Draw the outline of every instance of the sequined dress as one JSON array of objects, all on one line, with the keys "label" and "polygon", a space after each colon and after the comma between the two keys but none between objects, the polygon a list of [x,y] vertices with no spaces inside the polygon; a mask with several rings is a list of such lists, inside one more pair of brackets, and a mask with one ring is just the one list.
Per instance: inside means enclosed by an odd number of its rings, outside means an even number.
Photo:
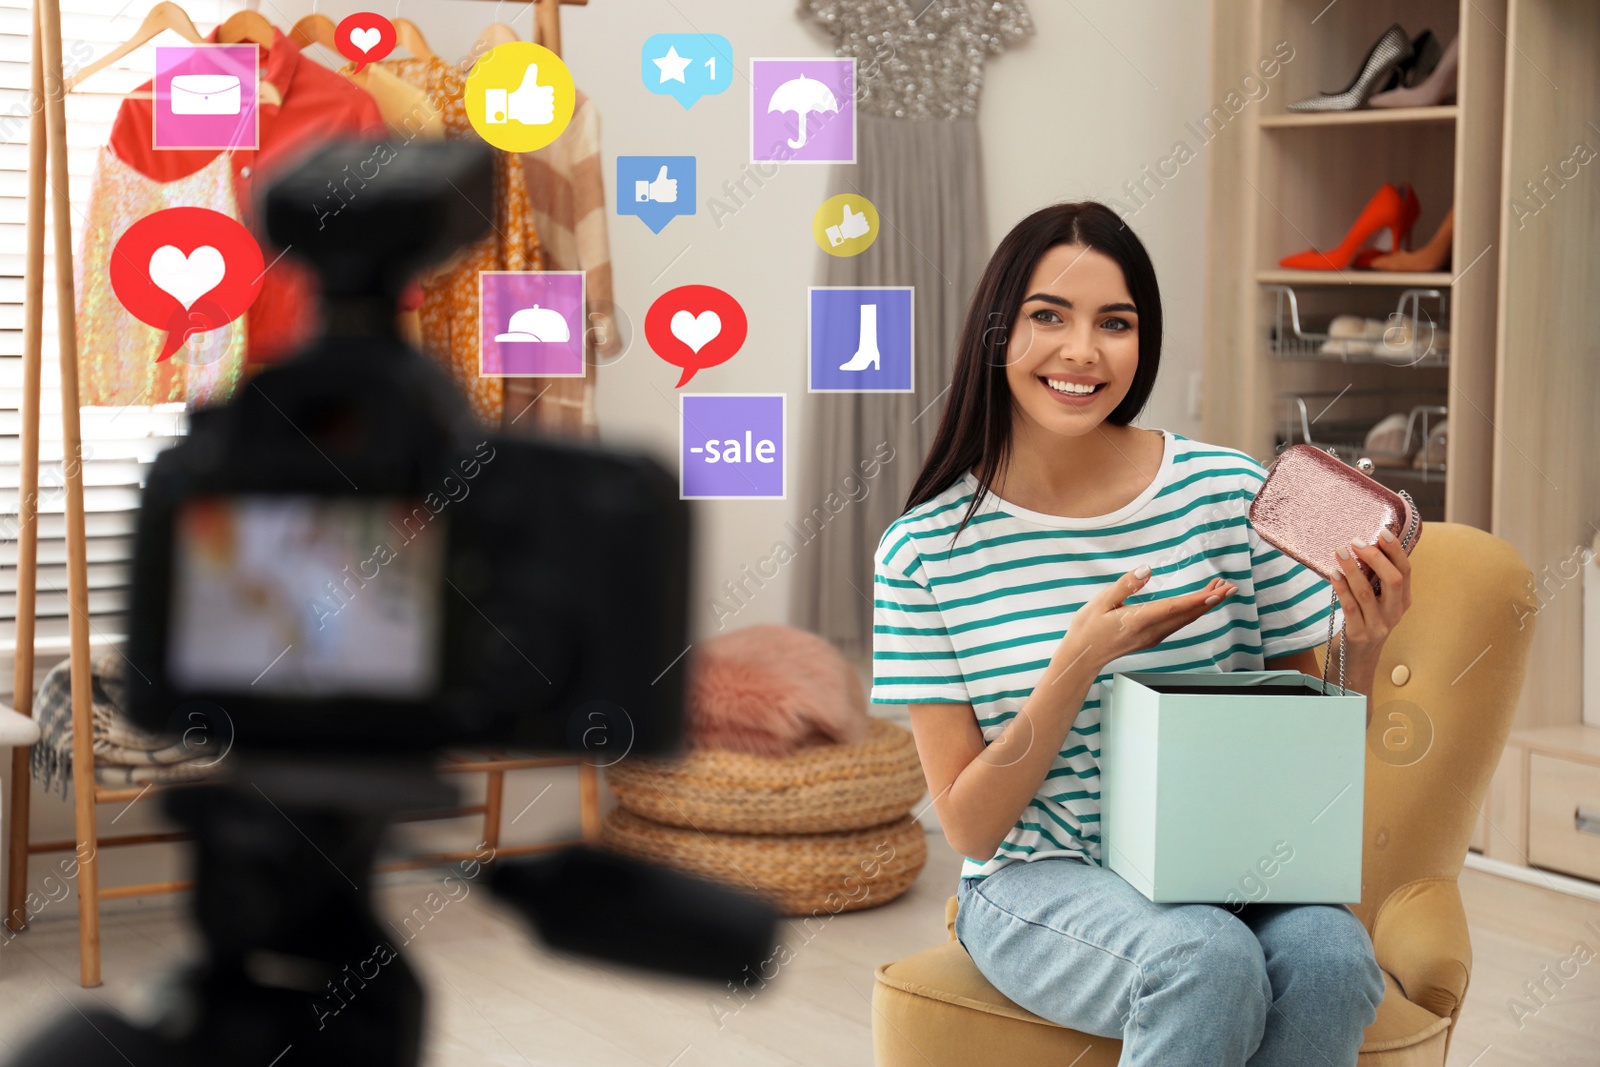
[{"label": "sequined dress", "polygon": [[166,332],[141,322],[124,307],[109,283],[110,262],[117,242],[136,221],[171,207],[199,207],[238,219],[230,158],[226,152],[188,176],[165,182],[150,179],[105,147],[97,153],[81,247],[74,258],[80,403],[87,406],[153,405],[180,402],[200,407],[229,398],[241,377],[246,359],[246,333],[242,319],[215,330],[194,334],[170,359],[157,361]]},{"label": "sequined dress", "polygon": [[[981,147],[976,117],[986,61],[1035,32],[1023,0],[800,0],[799,14],[831,34],[839,57],[854,57],[856,62],[857,164],[833,166],[826,195],[858,192],[880,211],[882,230],[869,249],[851,258],[820,254],[819,286],[914,286],[915,391],[911,393],[818,393],[805,396],[801,507],[808,512],[833,494],[853,501],[828,521],[799,555],[794,621],[857,654],[871,651],[873,554],[881,534],[899,514],[938,425],[963,315],[990,250],[986,230]],[[865,496],[856,499],[863,468],[886,442],[894,457],[882,463]]]}]

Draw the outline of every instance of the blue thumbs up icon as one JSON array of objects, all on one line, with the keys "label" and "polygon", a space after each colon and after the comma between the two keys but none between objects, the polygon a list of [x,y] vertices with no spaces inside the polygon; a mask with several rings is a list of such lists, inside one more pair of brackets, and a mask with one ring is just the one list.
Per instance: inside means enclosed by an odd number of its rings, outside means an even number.
[{"label": "blue thumbs up icon", "polygon": [[616,201],[618,214],[638,216],[654,233],[659,233],[675,216],[696,214],[696,158],[692,156],[618,156],[617,161]]}]

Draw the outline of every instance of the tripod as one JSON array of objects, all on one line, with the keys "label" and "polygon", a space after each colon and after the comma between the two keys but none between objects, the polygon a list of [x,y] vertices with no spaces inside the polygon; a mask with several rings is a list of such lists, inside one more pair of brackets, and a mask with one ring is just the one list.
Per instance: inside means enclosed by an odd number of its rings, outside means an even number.
[{"label": "tripod", "polygon": [[[11,1062],[16,1067],[117,1067],[131,1063],[181,1067],[412,1067],[419,1062],[425,1012],[423,987],[372,912],[370,891],[376,855],[387,823],[401,815],[452,806],[456,796],[423,761],[337,761],[327,759],[241,760],[227,781],[173,789],[162,797],[167,815],[193,833],[195,842],[194,914],[205,946],[200,959],[175,976],[157,1022],[141,1027],[102,1007],[66,1013],[26,1044]],[[767,903],[675,872],[582,845],[544,857],[502,861],[492,869],[490,888],[534,921],[551,945],[624,963],[724,982],[769,953],[777,918]]]}]

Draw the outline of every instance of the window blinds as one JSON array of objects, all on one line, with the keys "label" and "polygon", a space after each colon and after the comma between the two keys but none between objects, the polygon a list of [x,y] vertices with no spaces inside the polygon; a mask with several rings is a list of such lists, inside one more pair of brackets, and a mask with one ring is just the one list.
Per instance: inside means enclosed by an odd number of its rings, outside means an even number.
[{"label": "window blinds", "polygon": [[[32,11],[27,0],[0,0],[0,656],[9,657],[15,642],[21,434],[24,265],[26,238]],[[145,471],[152,458],[184,431],[183,405],[84,407],[81,416],[92,645],[102,646],[123,638],[134,519]],[[46,210],[36,651],[42,656],[66,652],[68,645],[65,508],[52,224]],[[81,247],[84,206],[96,155],[106,143],[121,96],[150,78],[154,69],[154,47],[147,44],[67,96],[67,133],[74,250]],[[154,0],[60,0],[64,70],[70,74],[129,39],[142,21]],[[219,0],[185,0],[184,7],[203,34],[233,10]],[[164,35],[152,43],[182,43],[174,35]]]}]

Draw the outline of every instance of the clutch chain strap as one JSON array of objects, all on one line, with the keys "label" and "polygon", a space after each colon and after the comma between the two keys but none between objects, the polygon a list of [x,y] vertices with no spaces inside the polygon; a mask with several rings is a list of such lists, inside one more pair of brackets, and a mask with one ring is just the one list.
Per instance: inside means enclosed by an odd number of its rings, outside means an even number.
[{"label": "clutch chain strap", "polygon": [[[1397,492],[1406,502],[1410,510],[1410,518],[1401,540],[1402,547],[1408,549],[1413,544],[1420,522],[1420,514],[1413,499],[1406,490],[1401,489]],[[1338,605],[1337,593],[1330,588],[1329,634],[1322,681],[1324,694],[1328,691],[1328,670],[1333,657],[1333,627]],[[1346,695],[1346,669],[1345,640],[1346,620],[1341,620],[1339,638],[1339,695]]]}]

